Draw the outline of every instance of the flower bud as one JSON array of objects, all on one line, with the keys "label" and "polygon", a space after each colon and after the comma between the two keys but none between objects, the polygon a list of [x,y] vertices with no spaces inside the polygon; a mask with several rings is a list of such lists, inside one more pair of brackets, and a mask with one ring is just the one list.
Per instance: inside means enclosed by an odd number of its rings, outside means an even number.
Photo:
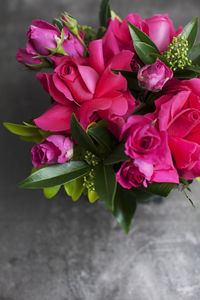
[{"label": "flower bud", "polygon": [[77,20],[72,17],[72,16],[65,12],[62,17],[62,21],[63,21],[65,25],[71,33],[78,37],[79,33],[78,29],[78,25]]},{"label": "flower bud", "polygon": [[59,163],[64,163],[69,160],[73,157],[73,143],[69,137],[67,137],[60,135],[52,135],[48,137],[43,142],[39,144],[34,146],[31,151],[32,161],[34,167],[38,168],[45,165],[49,165]]},{"label": "flower bud", "polygon": [[157,91],[161,90],[167,81],[173,77],[173,71],[168,67],[161,61],[158,58],[155,63],[151,65],[146,65],[139,70],[138,73],[138,84],[144,89],[151,91]]}]

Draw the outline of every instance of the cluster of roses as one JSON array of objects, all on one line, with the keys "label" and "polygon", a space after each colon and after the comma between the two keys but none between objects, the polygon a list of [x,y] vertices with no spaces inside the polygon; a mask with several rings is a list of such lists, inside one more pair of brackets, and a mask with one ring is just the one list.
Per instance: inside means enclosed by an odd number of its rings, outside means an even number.
[{"label": "cluster of roses", "polygon": [[[135,52],[127,23],[129,22],[140,29],[149,36],[161,52],[166,51],[173,38],[179,34],[182,30],[175,31],[172,22],[167,15],[157,15],[144,20],[137,14],[130,14],[122,21],[117,18],[109,20],[108,27],[102,38],[91,41],[86,48],[84,44],[84,34],[80,31],[70,30],[69,21],[63,16],[65,24],[62,33],[54,26],[41,20],[36,20],[30,27],[27,34],[29,41],[26,48],[18,51],[17,60],[32,69],[50,66],[55,70],[51,73],[37,73],[37,77],[46,91],[50,94],[54,101],[48,110],[38,118],[34,119],[34,123],[43,130],[54,133],[41,143],[33,147],[32,152],[33,165],[37,168],[48,164],[63,163],[72,158],[73,154],[73,143],[70,137],[70,120],[73,113],[85,129],[91,123],[103,118],[108,121],[110,131],[120,141],[125,139],[125,153],[130,159],[123,163],[116,175],[118,182],[125,188],[137,187],[142,185],[147,186],[147,182],[166,182],[179,183],[179,175],[190,181],[200,175],[200,78],[181,81],[173,78],[173,71],[158,59],[151,65],[144,65]],[[133,115],[141,100],[135,98],[128,88],[127,79],[120,73],[112,70],[136,71],[139,86],[148,91],[159,92],[159,97],[155,102],[156,108],[154,112],[143,115]]]}]

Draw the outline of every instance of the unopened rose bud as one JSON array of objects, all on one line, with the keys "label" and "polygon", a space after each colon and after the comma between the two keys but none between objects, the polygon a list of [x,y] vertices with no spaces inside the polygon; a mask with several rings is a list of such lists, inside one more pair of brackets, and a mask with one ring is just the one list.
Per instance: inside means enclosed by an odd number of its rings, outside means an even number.
[{"label": "unopened rose bud", "polygon": [[78,37],[79,35],[78,25],[77,20],[72,17],[72,16],[67,13],[64,13],[62,17],[62,21],[63,21],[65,25],[71,33]]},{"label": "unopened rose bud", "polygon": [[173,77],[173,71],[168,67],[161,61],[158,58],[155,63],[151,65],[146,65],[140,69],[139,68],[138,75],[138,84],[144,89],[151,91],[157,91],[161,90],[167,81]]},{"label": "unopened rose bud", "polygon": [[46,68],[50,67],[50,64],[46,60],[39,58],[37,58],[37,54],[34,51],[34,50],[29,47],[25,49],[19,48],[17,53],[16,58],[18,61],[19,62],[23,64],[30,69],[34,70],[43,68],[47,67]]},{"label": "unopened rose bud", "polygon": [[39,144],[34,146],[31,151],[32,161],[34,167],[38,168],[45,165],[49,165],[59,163],[64,163],[69,160],[73,157],[73,143],[69,137],[67,137],[60,135],[52,135],[48,137],[43,142]]}]

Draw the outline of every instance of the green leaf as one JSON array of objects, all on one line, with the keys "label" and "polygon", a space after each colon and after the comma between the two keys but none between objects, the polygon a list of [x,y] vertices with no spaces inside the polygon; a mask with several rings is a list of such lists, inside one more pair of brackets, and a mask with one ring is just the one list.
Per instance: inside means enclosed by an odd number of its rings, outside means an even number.
[{"label": "green leaf", "polygon": [[136,52],[140,58],[142,60],[144,64],[153,64],[155,62],[155,58],[153,57],[152,57],[151,53],[152,55],[155,51],[153,47],[143,42],[138,42],[136,43],[135,43],[134,47]]},{"label": "green leaf", "polygon": [[136,44],[134,43],[141,42],[145,42],[143,43],[147,44],[153,48],[154,48],[154,53],[160,53],[157,47],[154,42],[150,39],[148,35],[147,35],[142,31],[138,28],[129,22],[128,21],[128,25],[130,32],[134,45]]},{"label": "green leaf", "polygon": [[55,186],[46,188],[43,189],[44,194],[47,199],[51,199],[52,198],[57,194],[60,189],[61,186],[59,185]]},{"label": "green leaf", "polygon": [[95,188],[96,192],[101,200],[103,201],[108,208],[112,211],[114,207],[114,201],[116,190],[117,185],[115,172],[111,166],[99,165],[95,170],[96,174],[95,181]]},{"label": "green leaf", "polygon": [[94,191],[89,191],[88,189],[88,199],[90,203],[93,203],[99,198],[96,192]]},{"label": "green leaf", "polygon": [[71,130],[72,136],[76,141],[79,145],[97,155],[99,155],[98,149],[97,148],[93,142],[91,138],[86,132],[80,123],[79,123],[74,114],[72,114],[71,121]]},{"label": "green leaf", "polygon": [[114,150],[111,155],[107,157],[104,161],[104,165],[110,165],[119,164],[117,163],[122,162],[127,160],[130,158],[124,153],[125,149],[124,144],[119,144]]},{"label": "green leaf", "polygon": [[196,179],[199,183],[200,181],[200,177],[197,177]]},{"label": "green leaf", "polygon": [[38,188],[52,187],[54,186],[63,184],[74,179],[82,176],[88,173],[90,169],[88,165],[85,162],[81,161],[70,161],[70,162],[48,166],[37,171],[33,173],[28,177],[21,183],[19,185],[20,187],[25,188],[37,189]]},{"label": "green leaf", "polygon": [[113,214],[126,233],[128,234],[132,220],[133,217],[135,213],[137,206],[137,200],[134,194],[131,190],[129,190],[122,188],[118,183],[116,195],[114,203],[114,209]]},{"label": "green leaf", "polygon": [[138,28],[129,22],[128,21],[128,25],[133,42],[135,50],[138,55],[142,61],[146,64],[151,64],[155,62],[155,58],[149,55],[154,53],[156,54],[160,54],[160,53],[157,47],[151,39],[143,32]]},{"label": "green leaf", "polygon": [[17,124],[4,122],[3,124],[10,132],[15,134],[18,135],[26,137],[34,136],[38,135],[38,129],[36,126],[36,128],[31,126],[31,127],[25,125],[21,125]]},{"label": "green leaf", "polygon": [[110,0],[102,0],[101,2],[99,16],[100,22],[100,26],[105,26],[105,27],[107,26],[107,22],[110,17],[111,19],[111,17]]},{"label": "green leaf", "polygon": [[191,49],[196,39],[198,32],[198,17],[196,17],[186,25],[181,33],[181,36],[183,36],[187,38],[188,42],[188,48]]},{"label": "green leaf", "polygon": [[67,194],[71,197],[73,201],[77,201],[80,197],[83,192],[84,188],[83,183],[83,177],[79,177],[81,178],[76,178],[76,179],[66,183],[65,185],[64,183],[64,188]]},{"label": "green leaf", "polygon": [[191,48],[190,52],[189,50],[188,59],[192,60],[192,62],[195,66],[195,64],[200,65],[200,42],[196,44]]},{"label": "green leaf", "polygon": [[183,69],[185,70],[179,70],[175,72],[174,73],[174,77],[178,78],[179,79],[189,79],[199,77],[200,73],[200,67],[198,66],[190,65],[192,66],[188,66]]},{"label": "green leaf", "polygon": [[17,124],[4,122],[3,124],[8,130],[14,134],[19,135],[22,140],[29,142],[39,143],[45,139],[47,137],[53,133],[50,132],[41,130],[41,129],[36,126],[35,125],[24,122],[23,123],[24,125]]},{"label": "green leaf", "polygon": [[100,146],[105,147],[108,151],[112,151],[112,149],[116,141],[115,137],[110,133],[110,131],[104,127],[100,127],[100,126],[98,127],[91,127],[88,129],[88,133]]},{"label": "green leaf", "polygon": [[169,195],[169,194],[174,188],[178,186],[177,184],[173,183],[151,183],[153,184],[149,184],[147,188],[142,188],[144,192],[146,190],[148,192],[165,197]]}]

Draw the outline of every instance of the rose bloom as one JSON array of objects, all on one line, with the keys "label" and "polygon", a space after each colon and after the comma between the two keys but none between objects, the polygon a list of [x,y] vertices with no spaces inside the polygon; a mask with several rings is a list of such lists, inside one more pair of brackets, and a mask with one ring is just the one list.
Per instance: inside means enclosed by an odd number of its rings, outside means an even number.
[{"label": "rose bloom", "polygon": [[[42,20],[34,20],[32,25],[29,28],[27,33],[28,41],[27,46],[26,44],[26,49],[19,48],[16,58],[19,62],[26,65],[31,64],[40,64],[43,60],[34,57],[38,55],[47,56],[52,53],[46,48],[54,49],[57,47],[56,38],[61,38],[59,30],[53,25]],[[82,57],[84,54],[84,48],[80,41],[68,31],[67,27],[64,27],[64,41],[62,45],[65,52],[69,55],[73,57]]]},{"label": "rose bloom", "polygon": [[147,188],[147,180],[150,180],[151,177],[153,172],[153,168],[151,164],[148,164],[144,162],[136,160],[131,160],[123,163],[120,169],[117,173],[116,176],[117,182],[119,182],[119,184],[125,188],[129,189],[133,187],[138,187],[142,185],[146,186]]},{"label": "rose bloom", "polygon": [[177,80],[172,80],[167,83],[164,92],[167,93],[155,101],[156,109],[152,116],[158,120],[156,126],[160,131],[165,130],[168,135],[168,141],[171,152],[177,168],[181,176],[188,180],[192,180],[196,177],[200,176],[200,79],[196,78],[194,79],[181,81]]},{"label": "rose bloom", "polygon": [[158,48],[160,52],[166,51],[174,36],[176,36],[183,30],[180,27],[176,32],[171,19],[166,15],[154,15],[153,17],[143,20],[139,14],[135,14],[129,13],[127,17],[121,22],[116,18],[113,20],[110,19],[108,28],[104,36],[103,35],[104,54],[107,59],[109,59],[114,55],[118,54],[120,52],[124,49],[134,51],[133,47],[133,43],[132,41],[127,23],[128,21],[132,24],[137,27],[145,33],[151,38]]},{"label": "rose bloom", "polygon": [[143,67],[139,69],[137,77],[138,79],[138,84],[144,89],[151,91],[157,91],[161,90],[167,81],[173,77],[173,71],[168,67],[161,61],[158,58],[155,63],[151,65],[146,65]]},{"label": "rose bloom", "polygon": [[125,139],[125,152],[131,159],[140,161],[140,163],[145,163],[151,165],[152,170],[154,170],[151,177],[150,182],[169,182],[178,183],[179,179],[178,175],[173,163],[169,147],[168,145],[167,134],[164,130],[160,131],[153,125],[154,119],[150,117],[137,115],[129,117],[126,124],[124,125],[122,130],[121,139]]},{"label": "rose bloom", "polygon": [[[82,125],[86,128],[91,122],[95,121],[99,118],[108,120],[110,125],[109,128],[118,138],[122,127],[127,118],[134,110],[136,106],[136,101],[127,88],[127,80],[120,74],[116,74],[110,69],[120,69],[131,70],[130,63],[134,53],[125,50],[112,58],[108,63],[104,60],[102,40],[96,40],[89,44],[89,58],[81,58],[77,59],[67,56],[55,59],[56,68],[53,73],[38,73],[37,76],[44,88],[51,96],[55,101],[53,109],[53,117],[56,122],[52,121],[51,115],[52,111],[51,108],[44,114],[40,117],[33,120],[37,126],[45,130],[60,131],[69,129],[70,120],[71,116],[70,111],[77,111],[77,115]],[[64,122],[64,117],[65,113],[62,113],[62,106],[64,110],[69,111],[65,118],[66,122]]]},{"label": "rose bloom", "polygon": [[32,161],[34,167],[38,168],[45,165],[49,165],[59,163],[64,163],[72,158],[73,154],[73,143],[69,137],[65,137],[61,135],[52,135],[48,137],[43,142],[39,144],[34,146],[31,151]]}]

